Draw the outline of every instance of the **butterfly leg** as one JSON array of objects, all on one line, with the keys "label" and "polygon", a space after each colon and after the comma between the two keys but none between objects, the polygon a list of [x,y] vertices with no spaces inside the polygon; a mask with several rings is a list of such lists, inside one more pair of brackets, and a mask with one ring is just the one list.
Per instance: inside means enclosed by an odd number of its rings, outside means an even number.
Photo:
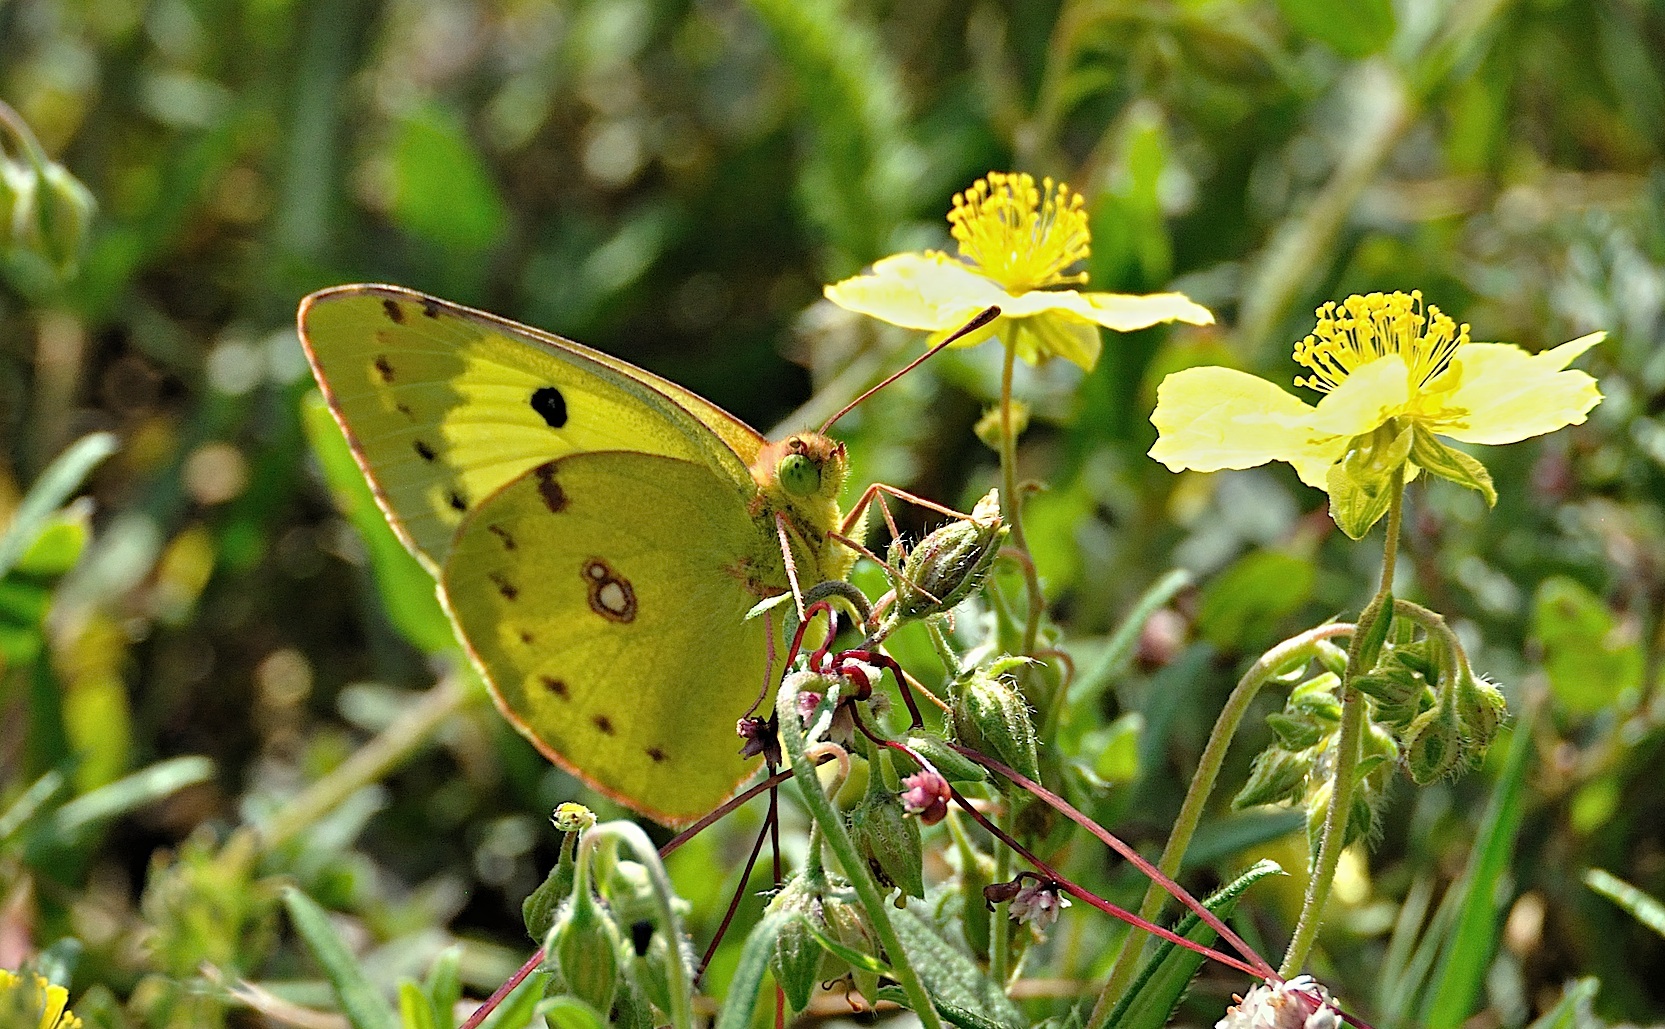
[{"label": "butterfly leg", "polygon": [[[874,483],[866,489],[844,518],[838,532],[848,534],[864,515],[867,507],[884,493],[896,498],[956,519],[970,519],[968,515],[896,487],[882,483]],[[884,508],[881,500],[881,506],[890,522],[888,508]]]},{"label": "butterfly leg", "polygon": [[778,538],[800,622],[806,621],[803,597],[795,562],[790,545],[787,522],[783,514],[776,512],[775,517]]}]

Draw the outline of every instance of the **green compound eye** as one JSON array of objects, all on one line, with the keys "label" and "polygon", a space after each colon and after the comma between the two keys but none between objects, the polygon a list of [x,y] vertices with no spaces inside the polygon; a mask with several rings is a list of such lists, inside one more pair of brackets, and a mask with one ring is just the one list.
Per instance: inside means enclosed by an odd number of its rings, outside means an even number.
[{"label": "green compound eye", "polygon": [[782,486],[788,494],[795,496],[809,496],[818,491],[821,485],[821,470],[818,464],[803,454],[789,454],[780,461],[777,471]]}]

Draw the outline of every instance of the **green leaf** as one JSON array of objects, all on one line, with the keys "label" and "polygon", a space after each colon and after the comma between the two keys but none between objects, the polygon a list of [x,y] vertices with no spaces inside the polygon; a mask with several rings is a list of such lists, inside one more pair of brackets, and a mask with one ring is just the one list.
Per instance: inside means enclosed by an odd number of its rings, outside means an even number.
[{"label": "green leaf", "polygon": [[1585,1027],[1602,1025],[1594,1016],[1590,1009],[1600,987],[1600,981],[1593,976],[1571,982],[1565,986],[1561,999],[1550,1009],[1529,1025],[1528,1029],[1581,1029]]},{"label": "green leaf", "polygon": [[1540,584],[1534,604],[1533,635],[1543,644],[1543,665],[1557,703],[1573,714],[1592,714],[1613,704],[1625,691],[1639,688],[1643,679],[1645,658],[1642,646],[1634,634],[1617,620],[1600,598],[1572,578],[1556,575]]},{"label": "green leaf", "polygon": [[117,449],[117,439],[112,433],[99,432],[83,437],[58,456],[39,477],[19,504],[13,518],[0,538],[0,577],[6,576],[45,529],[53,516],[68,500],[92,470]]},{"label": "green leaf", "polygon": [[364,541],[376,586],[394,627],[414,645],[428,654],[452,650],[457,646],[451,625],[438,601],[434,580],[405,548],[386,521],[345,438],[318,390],[310,391],[302,400],[302,421],[313,452],[319,462],[338,509],[349,519]]},{"label": "green leaf", "polygon": [[1665,938],[1665,904],[1627,882],[1597,867],[1586,871],[1584,881],[1591,889],[1613,901],[1628,912],[1639,922]]},{"label": "green leaf", "polygon": [[71,841],[83,831],[95,825],[165,798],[186,787],[212,779],[215,770],[212,761],[201,756],[184,756],[159,762],[107,785],[91,791],[62,806],[54,814],[51,833],[60,841]]},{"label": "green leaf", "polygon": [[962,952],[945,941],[935,930],[909,910],[898,910],[891,913],[892,923],[924,985],[939,1010],[944,1010],[943,1005],[978,1013],[989,1022],[1010,1029],[1026,1026],[1027,1022],[1001,989],[991,980]]},{"label": "green leaf", "polygon": [[414,982],[402,981],[399,987],[399,1013],[404,1029],[437,1029],[432,1008],[419,987]]},{"label": "green leaf", "polygon": [[1381,51],[1391,41],[1395,27],[1395,17],[1391,0],[1279,0],[1279,6],[1292,26],[1304,34],[1326,44],[1345,57],[1359,58]]},{"label": "green leaf", "polygon": [[480,251],[502,238],[509,223],[509,210],[482,157],[458,119],[434,106],[422,106],[405,118],[400,125],[391,150],[393,217],[409,232],[437,244],[463,251]]},{"label": "green leaf", "polygon": [[1443,478],[1481,493],[1490,507],[1496,507],[1497,495],[1490,473],[1478,460],[1442,442],[1431,432],[1417,422],[1413,427],[1411,459],[1431,474]]},{"label": "green leaf", "polygon": [[569,996],[561,996],[544,1000],[539,1009],[550,1029],[605,1029],[606,1023],[592,1007],[577,998]]},{"label": "green leaf", "polygon": [[[1163,940],[1156,948],[1106,1022],[1108,1029],[1161,1029],[1168,1021],[1205,958],[1200,954]],[[1202,902],[1207,909],[1223,919],[1230,916],[1239,898],[1253,884],[1269,876],[1283,874],[1282,868],[1270,860],[1262,860]],[[1218,935],[1192,911],[1173,926],[1173,931],[1185,939],[1211,946]]]},{"label": "green leaf", "polygon": [[17,832],[29,823],[58,790],[63,787],[65,781],[62,773],[52,770],[42,775],[0,815],[0,846],[4,845]]},{"label": "green leaf", "polygon": [[1524,810],[1526,775],[1534,749],[1533,733],[1538,710],[1530,704],[1525,707],[1514,729],[1504,767],[1489,799],[1467,868],[1451,891],[1459,897],[1452,932],[1441,955],[1439,967],[1426,993],[1424,1023],[1427,1029],[1457,1029],[1472,1013],[1494,953],[1499,923],[1509,898],[1499,890],[1509,869]]},{"label": "green leaf", "polygon": [[460,945],[453,945],[440,953],[434,962],[423,985],[423,991],[433,1011],[436,1022],[442,1029],[452,1029],[454,1022],[454,1010],[462,995],[462,987],[460,976],[462,949]]},{"label": "green leaf", "polygon": [[791,913],[775,912],[763,917],[748,935],[737,966],[730,982],[728,994],[715,1022],[714,1029],[750,1029],[762,986],[778,936],[789,920],[797,916]]},{"label": "green leaf", "polygon": [[400,1023],[393,1010],[375,989],[363,972],[356,959],[333,927],[325,910],[297,888],[287,886],[283,893],[283,900],[294,926],[310,952],[322,967],[333,988],[342,1011],[354,1029],[399,1029]]},{"label": "green leaf", "polygon": [[1267,637],[1281,619],[1299,609],[1309,597],[1315,581],[1315,571],[1311,562],[1290,554],[1273,550],[1259,550],[1244,556],[1207,584],[1204,590],[1197,618],[1197,628],[1203,638],[1222,650],[1253,649],[1255,640]]}]

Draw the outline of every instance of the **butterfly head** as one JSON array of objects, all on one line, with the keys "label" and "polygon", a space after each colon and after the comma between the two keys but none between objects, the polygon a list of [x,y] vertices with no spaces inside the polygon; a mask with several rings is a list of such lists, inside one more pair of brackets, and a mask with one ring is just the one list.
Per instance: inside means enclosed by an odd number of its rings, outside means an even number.
[{"label": "butterfly head", "polygon": [[844,444],[817,433],[797,433],[764,448],[753,468],[754,477],[765,492],[777,494],[789,504],[832,500],[836,498],[843,486],[848,464]]}]

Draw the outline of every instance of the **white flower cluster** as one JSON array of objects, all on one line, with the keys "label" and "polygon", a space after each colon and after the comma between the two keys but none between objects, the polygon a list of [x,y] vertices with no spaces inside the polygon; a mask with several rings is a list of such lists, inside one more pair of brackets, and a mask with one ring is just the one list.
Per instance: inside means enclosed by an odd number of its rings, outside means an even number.
[{"label": "white flower cluster", "polygon": [[1276,984],[1264,983],[1253,988],[1216,1023],[1216,1029],[1341,1029],[1342,1016],[1327,990],[1307,974]]}]

